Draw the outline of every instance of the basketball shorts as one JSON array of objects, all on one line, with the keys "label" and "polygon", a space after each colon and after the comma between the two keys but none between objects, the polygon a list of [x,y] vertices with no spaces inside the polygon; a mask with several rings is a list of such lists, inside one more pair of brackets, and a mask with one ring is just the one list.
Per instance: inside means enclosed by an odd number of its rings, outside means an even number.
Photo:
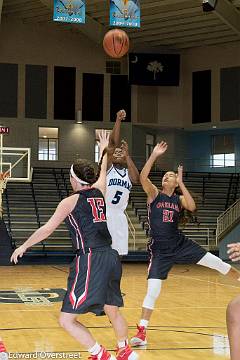
[{"label": "basketball shorts", "polygon": [[176,243],[176,245],[171,245],[167,242],[162,241],[154,242],[154,239],[150,239],[148,246],[149,257],[150,257],[148,272],[148,279],[160,279],[162,280],[167,279],[169,272],[174,264],[194,264],[198,263],[201,259],[208,252],[195,242],[189,239],[182,234]]},{"label": "basketball shorts", "polygon": [[67,313],[82,314],[91,312],[97,315],[101,315],[105,304],[119,307],[123,306],[123,301],[120,288],[120,285],[122,273],[122,267],[118,252],[109,247],[98,249],[92,249],[89,253],[77,256],[76,256],[71,265],[68,280],[67,291],[64,298],[61,311]]},{"label": "basketball shorts", "polygon": [[112,238],[112,248],[118,251],[119,255],[124,255],[128,254],[128,222],[126,216],[123,211],[115,211],[111,212],[111,209],[107,214],[107,223],[108,229]]}]

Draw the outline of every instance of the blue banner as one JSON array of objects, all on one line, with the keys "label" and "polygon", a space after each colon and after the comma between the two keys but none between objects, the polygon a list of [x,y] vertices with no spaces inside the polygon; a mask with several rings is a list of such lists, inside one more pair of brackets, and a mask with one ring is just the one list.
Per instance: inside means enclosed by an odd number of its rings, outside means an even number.
[{"label": "blue banner", "polygon": [[110,0],[110,25],[113,26],[124,27],[128,27],[133,28],[140,27],[140,5],[139,0]]},{"label": "blue banner", "polygon": [[54,0],[54,11],[53,20],[55,21],[71,23],[85,23],[85,0]]}]

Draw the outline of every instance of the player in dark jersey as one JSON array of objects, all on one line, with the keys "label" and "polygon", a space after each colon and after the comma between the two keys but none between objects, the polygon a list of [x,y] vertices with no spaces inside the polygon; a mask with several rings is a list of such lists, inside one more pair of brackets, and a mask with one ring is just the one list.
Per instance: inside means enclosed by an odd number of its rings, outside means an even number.
[{"label": "player in dark jersey", "polygon": [[[138,360],[138,355],[128,346],[128,327],[126,322],[119,311],[119,307],[123,306],[123,302],[120,289],[120,284],[122,272],[121,263],[117,251],[111,248],[111,237],[107,229],[106,216],[106,209],[104,197],[106,186],[107,154],[102,157],[101,171],[97,180],[93,165],[87,160],[78,160],[71,166],[70,179],[74,194],[61,201],[53,215],[46,224],[33,233],[26,242],[13,252],[11,259],[15,264],[28,248],[46,238],[65,220],[71,234],[72,241],[76,256],[70,268],[67,290],[61,310],[60,323],[63,328],[89,351],[92,360]],[[112,324],[118,341],[118,347],[116,357],[112,355],[96,342],[89,330],[76,319],[78,315],[90,312],[100,315],[104,310]],[[108,145],[108,138],[104,130],[100,136],[100,147],[103,152]]]},{"label": "player in dark jersey", "polygon": [[[178,175],[172,171],[168,171],[163,177],[162,182],[162,192],[151,182],[148,176],[153,165],[159,156],[163,155],[167,149],[167,145],[164,141],[156,145],[150,157],[141,172],[140,179],[142,186],[148,197],[147,199],[149,212],[150,238],[148,248],[150,259],[148,274],[148,289],[143,303],[142,314],[137,334],[131,340],[131,345],[136,346],[147,345],[146,334],[146,329],[154,308],[155,302],[160,294],[162,281],[166,279],[170,270],[174,264],[197,264],[214,269],[225,275],[229,273],[235,280],[239,280],[239,272],[223,261],[210,253],[193,241],[185,237],[183,233],[178,230],[179,215],[182,209],[194,211],[196,207],[194,200],[185,186],[183,182],[183,170],[182,166],[178,166]],[[182,195],[177,195],[175,190],[179,186]]]},{"label": "player in dark jersey", "polygon": [[[229,341],[230,348],[231,360],[240,360],[240,294],[228,304],[226,316],[227,326]],[[229,249],[228,251],[229,257],[233,262],[240,261],[240,243],[232,243],[227,245]]]}]

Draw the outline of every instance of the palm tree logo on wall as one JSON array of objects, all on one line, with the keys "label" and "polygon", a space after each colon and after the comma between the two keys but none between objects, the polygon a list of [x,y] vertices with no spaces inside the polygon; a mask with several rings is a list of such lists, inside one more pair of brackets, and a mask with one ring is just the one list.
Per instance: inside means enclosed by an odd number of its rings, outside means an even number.
[{"label": "palm tree logo on wall", "polygon": [[148,64],[147,69],[148,71],[153,72],[154,80],[156,80],[156,74],[160,72],[163,72],[164,67],[161,63],[157,61],[153,61]]}]

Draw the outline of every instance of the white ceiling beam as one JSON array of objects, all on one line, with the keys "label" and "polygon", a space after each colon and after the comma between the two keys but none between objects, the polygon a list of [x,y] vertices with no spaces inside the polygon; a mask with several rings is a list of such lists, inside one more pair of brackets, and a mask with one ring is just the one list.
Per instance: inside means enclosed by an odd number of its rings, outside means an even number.
[{"label": "white ceiling beam", "polygon": [[209,33],[193,34],[189,36],[184,37],[180,37],[176,39],[175,38],[171,38],[162,40],[160,39],[154,43],[150,43],[151,46],[160,46],[164,45],[173,46],[177,47],[177,43],[178,44],[189,42],[200,41],[204,41],[208,39],[220,39],[221,37],[228,36],[232,36],[233,34],[232,30],[228,29],[224,30]]},{"label": "white ceiling beam", "polygon": [[240,7],[240,0],[234,0],[232,1],[233,5],[235,5],[236,7]]},{"label": "white ceiling beam", "polygon": [[240,36],[240,13],[233,4],[229,3],[231,2],[227,0],[218,0],[215,7],[214,13],[237,34]]},{"label": "white ceiling beam", "polygon": [[52,16],[49,14],[44,14],[40,15],[34,15],[30,17],[30,16],[23,18],[22,17],[22,22],[25,24],[30,24],[42,22],[46,22],[45,23],[51,20],[52,22]]},{"label": "white ceiling beam", "polygon": [[144,33],[138,32],[140,33],[131,34],[130,37],[134,42],[137,41],[142,38],[146,39],[151,38],[160,34],[169,33],[175,32],[176,33],[186,30],[192,30],[205,27],[208,26],[215,26],[220,25],[222,24],[219,19],[215,19],[204,21],[193,22],[193,24],[189,18],[189,22],[184,24],[180,24],[176,23],[176,25],[174,25],[170,22],[171,23],[166,22],[166,25],[158,28],[158,29],[146,31]]},{"label": "white ceiling beam", "polygon": [[3,13],[4,16],[8,18],[8,17],[12,19],[14,18],[21,19],[29,18],[34,17],[41,16],[45,15],[46,16],[50,14],[49,10],[47,8],[43,7],[42,8],[37,10],[38,9],[34,9],[31,11],[20,11],[13,13],[9,14]]},{"label": "white ceiling beam", "polygon": [[[175,5],[173,4],[183,3],[183,0],[168,0],[150,1],[149,0],[145,2],[141,1],[140,2],[140,6],[141,10],[145,10],[163,7],[164,6]],[[93,1],[89,0],[87,1],[87,5],[90,9],[91,7],[93,8],[97,5],[102,5],[105,9],[109,8],[108,2],[107,4],[105,0],[101,0]],[[194,2],[191,0],[186,0],[189,2]]]},{"label": "white ceiling beam", "polygon": [[189,48],[206,46],[213,45],[222,44],[232,42],[236,42],[237,40],[237,35],[229,35],[231,36],[226,36],[224,37],[211,39],[207,40],[203,40],[195,42],[190,42],[179,44],[178,45],[178,49],[185,49]]},{"label": "white ceiling beam", "polygon": [[17,1],[16,3],[12,3],[8,1],[6,2],[5,0],[4,4],[4,8],[8,9],[11,8],[9,9],[16,8],[20,8],[18,7],[22,8],[22,7],[37,4],[38,6],[42,4],[41,3],[40,0],[34,0],[36,1],[30,0],[23,2]]},{"label": "white ceiling beam", "polygon": [[[186,0],[188,1],[180,0],[162,0],[164,1],[151,2],[153,3],[140,4],[141,13],[144,10],[151,10],[149,9],[155,10],[155,12],[162,8],[171,9],[171,5],[172,6],[180,4],[179,5],[184,8],[185,6],[189,7],[193,7],[196,3],[192,0]],[[91,8],[88,3],[88,7],[90,11],[94,16],[99,17],[104,17],[104,16],[108,10],[109,6],[102,7],[102,5],[100,9],[93,4]],[[144,16],[143,12],[141,16]]]},{"label": "white ceiling beam", "polygon": [[37,10],[37,11],[42,9],[43,8],[47,9],[45,8],[47,7],[43,7],[43,4],[35,3],[37,4],[31,4],[19,6],[7,7],[4,4],[3,10],[3,14],[6,15],[17,13],[28,12],[33,10]]},{"label": "white ceiling beam", "polygon": [[[25,0],[27,1],[16,0],[10,1],[12,0],[5,0],[4,3],[4,7],[7,6],[13,6],[18,5],[16,6],[20,5],[22,6],[24,4],[32,2],[33,4],[33,0]],[[37,1],[39,0],[35,0]]]},{"label": "white ceiling beam", "polygon": [[[180,9],[172,11],[168,11],[151,15],[141,16],[141,22],[147,26],[147,21],[152,22],[156,21],[161,22],[163,18],[164,19],[171,19],[171,20],[177,17],[178,16],[183,16],[188,15],[191,17],[202,14],[202,10],[200,6],[195,6],[197,7],[190,8]],[[108,17],[103,17],[97,20],[101,21],[100,22],[104,23],[108,21]]]},{"label": "white ceiling beam", "polygon": [[[203,14],[192,16],[183,17],[183,16],[172,18],[174,19],[161,19],[161,21],[160,22],[156,22],[150,23],[146,26],[142,25],[141,30],[142,35],[145,35],[146,32],[167,26],[172,26],[180,24],[185,24],[204,21],[211,20],[215,19],[215,15],[209,12],[207,16],[203,16]],[[130,33],[134,36],[135,34],[139,35],[139,31],[135,29]]]},{"label": "white ceiling beam", "polygon": [[159,35],[151,38],[147,38],[139,39],[138,41],[134,41],[134,45],[135,44],[145,41],[143,42],[147,44],[150,43],[154,43],[159,40],[161,44],[163,40],[173,39],[173,40],[177,39],[181,39],[188,36],[194,36],[200,34],[204,34],[216,32],[220,32],[225,30],[229,30],[225,24],[220,24],[220,25],[212,27],[210,26],[202,27],[198,29],[190,29],[182,31],[175,32],[159,33]]},{"label": "white ceiling beam", "polygon": [[[147,10],[151,8],[160,8],[164,6],[169,6],[185,2],[186,4],[186,1],[180,0],[162,0],[160,1],[156,1],[148,3],[148,2],[141,4],[140,5],[141,10]],[[192,3],[194,2],[190,0],[189,0],[187,2]]]}]

